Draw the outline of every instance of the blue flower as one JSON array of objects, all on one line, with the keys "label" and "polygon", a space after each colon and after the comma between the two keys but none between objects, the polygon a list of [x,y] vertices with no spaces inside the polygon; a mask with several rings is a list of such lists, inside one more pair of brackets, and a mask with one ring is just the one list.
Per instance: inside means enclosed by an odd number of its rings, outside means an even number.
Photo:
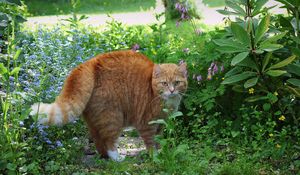
[{"label": "blue flower", "polygon": [[62,145],[61,141],[57,140],[59,141],[56,141],[56,146],[59,147],[63,147],[63,143]]}]

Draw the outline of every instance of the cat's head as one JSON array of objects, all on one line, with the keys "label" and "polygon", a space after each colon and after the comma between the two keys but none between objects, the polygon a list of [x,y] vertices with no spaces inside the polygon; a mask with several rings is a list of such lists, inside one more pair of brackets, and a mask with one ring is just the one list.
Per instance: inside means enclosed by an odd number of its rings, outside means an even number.
[{"label": "cat's head", "polygon": [[153,70],[152,83],[152,87],[163,99],[167,100],[170,98],[178,96],[182,96],[185,92],[187,88],[187,67],[186,63],[183,63],[179,65],[179,66],[175,64],[155,64]]}]

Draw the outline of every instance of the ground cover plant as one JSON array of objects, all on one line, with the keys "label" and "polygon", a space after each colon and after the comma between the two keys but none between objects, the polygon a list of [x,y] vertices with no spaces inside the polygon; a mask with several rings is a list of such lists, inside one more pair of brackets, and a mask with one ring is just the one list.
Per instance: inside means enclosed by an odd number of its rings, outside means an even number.
[{"label": "ground cover plant", "polygon": [[[51,28],[39,27],[35,30],[18,28],[17,14],[25,14],[22,4],[16,4],[11,1],[0,1],[1,9],[5,4],[6,26],[1,29],[0,86],[1,95],[0,170],[0,174],[177,174],[296,174],[300,172],[299,91],[299,55],[299,8],[300,2],[280,0],[289,11],[286,15],[281,14],[271,15],[264,6],[266,0],[252,1],[236,0],[226,2],[227,9],[219,12],[225,15],[233,14],[238,17],[234,20],[228,20],[228,25],[224,28],[210,28],[194,22],[192,18],[188,18],[145,26],[126,26],[115,20],[109,22],[101,29],[82,25],[79,20],[69,19],[69,24],[56,26]],[[90,161],[86,159],[86,147],[89,143],[87,129],[82,120],[60,127],[49,127],[35,124],[36,119],[29,115],[31,104],[38,101],[52,102],[61,89],[63,81],[72,68],[97,54],[119,49],[132,49],[145,54],[156,63],[171,62],[176,63],[184,61],[189,65],[189,88],[179,112],[170,113],[167,120],[152,121],[165,126],[164,133],[155,139],[162,145],[160,150],[148,153],[143,151],[135,157],[128,156],[124,162],[118,163],[101,159],[95,155]],[[180,2],[174,9],[181,13],[187,13],[181,9],[185,5]],[[124,134],[136,137],[136,133],[132,131]],[[176,21],[180,21],[179,26],[176,27]]]}]

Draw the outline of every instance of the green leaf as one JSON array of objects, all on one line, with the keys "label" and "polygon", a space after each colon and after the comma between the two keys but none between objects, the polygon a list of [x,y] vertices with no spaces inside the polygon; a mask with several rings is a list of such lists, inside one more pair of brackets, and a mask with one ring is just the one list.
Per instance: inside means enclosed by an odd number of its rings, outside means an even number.
[{"label": "green leaf", "polygon": [[276,41],[282,38],[286,35],[287,32],[285,30],[285,32],[278,34],[275,35],[269,38],[268,38],[260,43],[262,44],[260,45],[263,45],[267,43],[278,42]]},{"label": "green leaf", "polygon": [[270,60],[272,55],[272,52],[268,52],[264,58],[262,66],[262,71],[263,73]]},{"label": "green leaf", "polygon": [[2,75],[8,72],[7,68],[5,67],[3,63],[0,63],[0,74]]},{"label": "green leaf", "polygon": [[288,72],[285,71],[283,70],[270,70],[265,73],[273,77],[277,77],[282,75]]},{"label": "green leaf", "polygon": [[295,86],[300,87],[300,80],[295,78],[291,78],[287,80],[287,82]]},{"label": "green leaf", "polygon": [[269,111],[271,107],[271,104],[269,103],[265,103],[263,106],[264,111]]},{"label": "green leaf", "polygon": [[20,70],[20,67],[15,67],[10,73],[10,75],[18,74]]},{"label": "green leaf", "polygon": [[287,67],[287,71],[290,73],[292,73],[298,76],[300,76],[300,63],[296,64],[289,64]]},{"label": "green leaf", "polygon": [[17,51],[14,56],[13,59],[16,60],[19,56],[21,52],[21,49],[17,50]]},{"label": "green leaf", "polygon": [[271,52],[279,49],[283,47],[282,45],[278,44],[265,43],[262,45],[260,45],[260,49],[265,50],[263,51]]},{"label": "green leaf", "polygon": [[237,64],[238,66],[247,67],[253,69],[257,71],[259,71],[259,70],[255,62],[251,59],[248,57],[244,59],[244,60]]},{"label": "green leaf", "polygon": [[238,15],[238,13],[225,10],[217,10],[217,12],[221,13],[219,14],[228,15]]},{"label": "green leaf", "polygon": [[183,116],[183,113],[179,111],[175,111],[177,112],[172,113],[170,117],[168,118],[173,119],[177,117],[182,116]]},{"label": "green leaf", "polygon": [[268,93],[267,96],[267,97],[271,104],[272,104],[278,101],[278,97],[272,93]]},{"label": "green leaf", "polygon": [[235,75],[234,75],[230,77],[226,78],[225,79],[221,84],[230,84],[238,82],[246,79],[250,77],[256,76],[256,73],[254,72],[250,72],[248,71],[243,73]]},{"label": "green leaf", "polygon": [[252,87],[256,85],[258,81],[258,77],[253,77],[255,78],[252,78],[246,81],[244,85],[244,86],[246,89]]},{"label": "green leaf", "polygon": [[227,0],[226,2],[225,0],[226,6],[227,6],[234,10],[236,12],[241,16],[246,16],[246,13],[244,9],[240,7],[237,3]]},{"label": "green leaf", "polygon": [[269,26],[270,20],[270,16],[269,14],[263,18],[259,24],[255,33],[255,44],[257,44],[261,39],[267,31]]},{"label": "green leaf", "polygon": [[296,57],[297,56],[293,55],[288,58],[276,64],[271,66],[271,67],[268,68],[270,69],[275,69],[283,67],[291,63]]},{"label": "green leaf", "polygon": [[250,102],[255,102],[260,100],[264,100],[269,99],[265,96],[261,96],[257,95],[255,96],[251,96],[245,99],[245,101]]},{"label": "green leaf", "polygon": [[257,16],[255,15],[259,14],[260,11],[262,7],[266,4],[268,0],[260,0],[256,1],[255,7],[252,13],[253,16]]},{"label": "green leaf", "polygon": [[224,78],[229,77],[236,74],[241,72],[243,70],[239,67],[235,67],[229,71],[225,74]]},{"label": "green leaf", "polygon": [[166,120],[160,119],[157,120],[148,122],[148,124],[162,124],[166,126],[167,126],[167,123],[164,121]]},{"label": "green leaf", "polygon": [[[241,48],[241,43],[231,39],[214,39],[213,42],[218,45],[221,46],[229,46],[239,48]],[[242,48],[244,48],[243,46]]]},{"label": "green leaf", "polygon": [[250,39],[249,35],[243,27],[242,27],[237,23],[233,22],[232,24],[231,22],[231,29],[233,34],[236,39],[242,43],[247,46],[250,46]]},{"label": "green leaf", "polygon": [[[240,48],[229,46],[221,46],[216,49],[217,50],[223,53],[229,53],[244,52],[249,50],[245,47],[240,47]],[[240,46],[242,46],[241,44]]]},{"label": "green leaf", "polygon": [[232,66],[233,64],[233,66],[242,61],[249,55],[249,52],[243,52],[238,54],[232,59],[231,64]]}]

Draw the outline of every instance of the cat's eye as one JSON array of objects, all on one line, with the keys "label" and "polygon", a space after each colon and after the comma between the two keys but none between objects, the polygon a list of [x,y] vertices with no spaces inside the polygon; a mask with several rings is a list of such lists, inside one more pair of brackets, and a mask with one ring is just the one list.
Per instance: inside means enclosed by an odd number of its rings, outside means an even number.
[{"label": "cat's eye", "polygon": [[168,86],[168,83],[164,81],[160,83],[164,86]]},{"label": "cat's eye", "polygon": [[180,84],[180,81],[175,81],[174,84],[174,86],[176,86]]}]

